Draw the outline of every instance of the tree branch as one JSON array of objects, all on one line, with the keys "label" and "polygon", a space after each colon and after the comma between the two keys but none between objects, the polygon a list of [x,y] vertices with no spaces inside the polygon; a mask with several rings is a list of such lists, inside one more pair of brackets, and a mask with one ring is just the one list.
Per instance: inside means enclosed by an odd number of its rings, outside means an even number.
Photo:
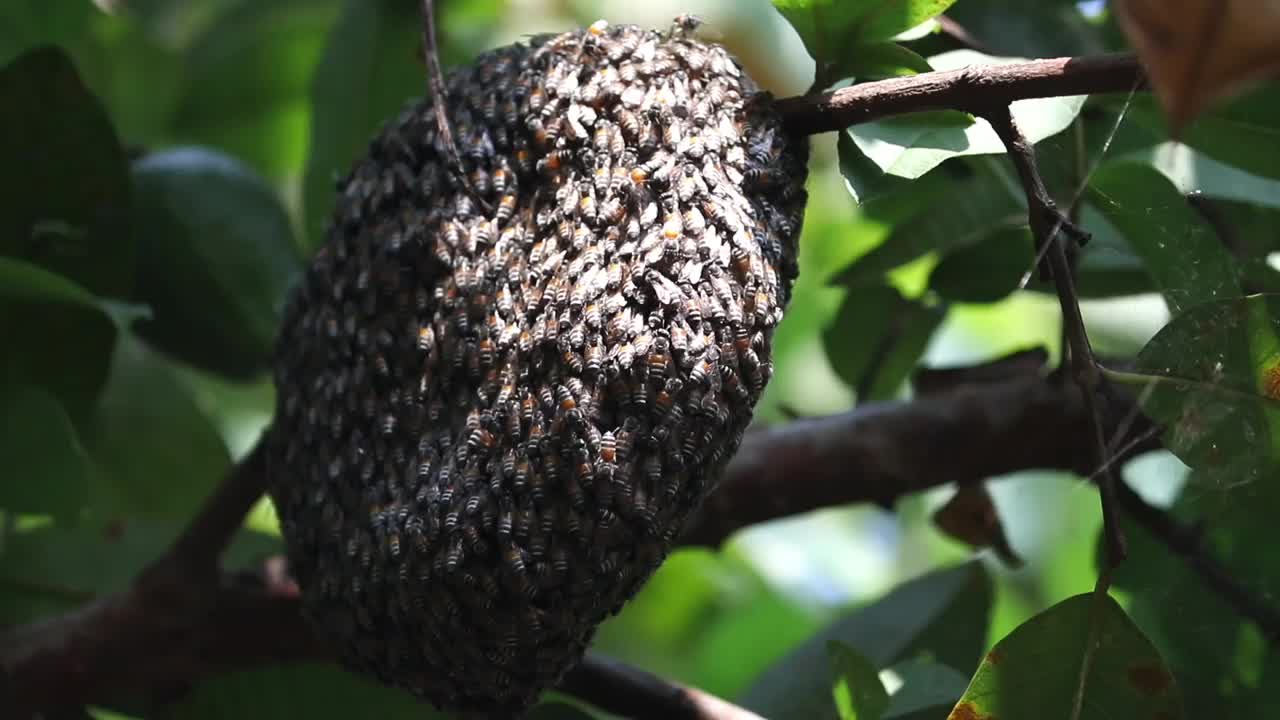
[{"label": "tree branch", "polygon": [[[938,390],[914,402],[869,405],[847,413],[750,433],[721,484],[683,540],[684,544],[717,544],[741,526],[821,507],[869,501],[890,505],[899,497],[952,480],[965,482],[1024,468],[1055,467],[1087,472],[1086,418],[1076,388],[1053,378],[1042,378],[1029,365],[1011,379],[960,384],[949,390]],[[170,697],[212,673],[264,664],[330,658],[302,621],[295,589],[282,582],[234,583],[224,576],[206,584],[204,565],[183,565],[173,560],[168,573],[145,572],[129,591],[99,600],[71,613],[0,635],[0,668],[11,677],[16,709],[4,717],[126,696]],[[255,451],[236,469],[183,536],[202,540],[178,544],[165,557],[179,558],[178,547],[212,548],[235,517],[236,525],[256,497],[249,489],[263,486],[261,453]],[[698,713],[668,717],[733,717],[729,709],[709,710],[718,702],[693,690],[680,690],[681,703],[694,703]],[[592,685],[604,670],[598,663],[579,670],[597,678],[589,683],[572,674],[565,685],[571,692]],[[656,681],[617,678],[633,695]],[[650,696],[650,708],[668,707],[672,690]],[[633,710],[616,704],[602,706],[625,715]],[[586,698],[604,704],[614,695]]]},{"label": "tree branch", "polygon": [[660,720],[763,720],[760,716],[699,690],[671,683],[645,671],[590,652],[584,659],[566,678],[560,689],[565,692],[604,709],[623,713],[626,717]]},{"label": "tree branch", "polygon": [[752,524],[822,508],[866,501],[889,507],[900,497],[950,482],[968,483],[1027,468],[1058,468],[1086,475],[1092,470],[1088,441],[1088,418],[1078,390],[1056,379],[1025,372],[1021,375],[987,383],[967,384],[919,398],[913,402],[863,405],[850,412],[822,418],[804,419],[748,434],[721,482],[682,536],[683,545],[720,545],[733,531]]},{"label": "tree branch", "polygon": [[1137,58],[1130,54],[1113,54],[1090,57],[1057,58],[927,73],[860,84],[824,93],[786,98],[776,101],[776,107],[789,129],[804,134],[828,132],[892,116],[925,111],[962,108],[978,105],[992,106],[1003,105],[1022,99],[1130,91],[1146,82]]},{"label": "tree branch", "polygon": [[219,556],[242,525],[245,517],[266,490],[265,447],[265,434],[245,458],[240,461],[207,500],[166,553],[144,572],[149,575],[175,572],[181,575],[189,575],[197,568],[211,575],[216,569]]}]

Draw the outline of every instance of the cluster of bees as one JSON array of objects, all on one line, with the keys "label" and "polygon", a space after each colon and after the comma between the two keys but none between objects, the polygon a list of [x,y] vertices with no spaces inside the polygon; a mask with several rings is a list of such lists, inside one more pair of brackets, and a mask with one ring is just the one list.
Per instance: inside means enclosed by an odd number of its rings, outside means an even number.
[{"label": "cluster of bees", "polygon": [[339,648],[349,666],[449,708],[517,715],[580,658],[599,623],[632,596],[664,559],[688,514],[702,501],[736,448],[771,372],[771,338],[790,293],[805,197],[807,142],[785,133],[768,100],[721,47],[697,40],[682,20],[668,34],[605,24],[491,51],[448,78],[448,115],[462,166],[451,165],[428,102],[414,102],[373,141],[368,154],[342,182],[329,236],[290,303],[277,347],[278,414],[270,436],[272,490],[309,619]]}]

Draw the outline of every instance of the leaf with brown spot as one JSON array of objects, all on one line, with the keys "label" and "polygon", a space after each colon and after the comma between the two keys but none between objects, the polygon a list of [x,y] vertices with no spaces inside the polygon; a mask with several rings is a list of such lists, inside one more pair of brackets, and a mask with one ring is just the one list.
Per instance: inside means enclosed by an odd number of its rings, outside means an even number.
[{"label": "leaf with brown spot", "polygon": [[997,720],[994,716],[979,713],[972,702],[962,701],[955,707],[949,715],[947,720]]},{"label": "leaf with brown spot", "polygon": [[1274,40],[1280,30],[1280,3],[1236,0],[1119,0],[1112,4],[1122,27],[1142,60],[1152,84],[1169,118],[1173,134],[1215,101],[1235,95],[1252,85],[1280,72],[1280,48]]},{"label": "leaf with brown spot", "polygon": [[1234,483],[1272,476],[1280,457],[1280,386],[1273,384],[1280,375],[1280,295],[1259,295],[1197,303],[1180,312],[1140,351],[1134,373],[1115,376],[1129,384],[1144,385],[1143,409],[1148,416],[1166,425],[1165,446],[1190,467]]},{"label": "leaf with brown spot", "polygon": [[1265,397],[1275,400],[1280,400],[1280,364],[1265,367],[1261,373],[1260,388]]},{"label": "leaf with brown spot", "polygon": [[1076,700],[1082,665],[1089,656],[1089,672],[1085,678],[1079,720],[1100,720],[1118,718],[1161,718],[1165,720],[1180,720],[1186,716],[1173,677],[1155,648],[1111,597],[1089,594],[1071,597],[1025,622],[999,642],[987,655],[948,720],[985,720],[1046,717],[1045,708],[1061,709],[1054,717],[1066,717]]},{"label": "leaf with brown spot", "polygon": [[1173,679],[1169,671],[1162,667],[1139,663],[1129,667],[1127,674],[1130,684],[1140,692],[1147,695],[1156,696],[1166,692],[1173,683]]}]

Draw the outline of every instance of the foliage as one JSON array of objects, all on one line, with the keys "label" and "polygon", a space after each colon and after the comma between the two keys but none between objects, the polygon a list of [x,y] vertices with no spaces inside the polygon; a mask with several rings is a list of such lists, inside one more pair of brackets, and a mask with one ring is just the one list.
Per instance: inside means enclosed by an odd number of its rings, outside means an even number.
[{"label": "foliage", "polygon": [[[109,15],[90,2],[17,0],[0,7],[0,415],[0,625],[39,619],[120,587],[171,539],[272,410],[267,360],[287,289],[321,238],[334,183],[382,122],[424,89],[415,1],[374,0],[148,0]],[[743,532],[719,551],[680,551],[597,640],[602,650],[722,695],[772,718],[1065,718],[1076,701],[1083,717],[1280,717],[1276,688],[1280,657],[1270,642],[1141,529],[1131,526],[1132,558],[1117,571],[1115,597],[1088,595],[1097,504],[1076,486],[1027,475],[991,488],[1027,569],[1016,573],[974,560],[928,525],[932,497],[901,502],[894,517],[865,507]],[[1175,517],[1205,524],[1204,543],[1260,597],[1280,596],[1280,566],[1269,551],[1280,476],[1280,299],[1280,275],[1272,262],[1280,248],[1280,93],[1266,86],[1209,107],[1171,144],[1160,102],[1144,95],[1037,99],[1014,104],[1015,119],[1035,142],[1052,194],[1094,238],[1077,257],[1081,294],[1109,301],[1106,314],[1087,314],[1100,346],[1130,360],[1109,379],[1138,389],[1171,454],[1154,474],[1132,463],[1125,476],[1168,500]],[[993,358],[1009,347],[1059,343],[1052,287],[1037,278],[1022,191],[1001,145],[985,122],[948,110],[854,126],[816,148],[799,283],[778,340],[778,373],[759,412],[763,422],[910,395],[910,373],[919,366]],[[969,0],[774,0],[778,17],[760,0],[743,17],[782,31],[816,66],[815,88],[1024,57],[1117,50],[1125,43],[1114,17],[1090,3]],[[171,707],[171,717],[424,717],[421,706],[327,666],[244,670],[201,686]],[[633,3],[573,2],[579,16],[537,21],[499,0],[441,2],[446,64],[532,31],[645,11]],[[749,65],[808,66],[788,45],[759,44],[734,19],[741,6],[706,1],[708,19]],[[273,534],[244,530],[232,554],[232,566],[279,550]],[[945,10],[988,54],[963,48],[934,21]],[[590,717],[588,710],[557,700],[541,705],[535,717]],[[1153,321],[1132,297],[1155,292],[1163,302]]]}]

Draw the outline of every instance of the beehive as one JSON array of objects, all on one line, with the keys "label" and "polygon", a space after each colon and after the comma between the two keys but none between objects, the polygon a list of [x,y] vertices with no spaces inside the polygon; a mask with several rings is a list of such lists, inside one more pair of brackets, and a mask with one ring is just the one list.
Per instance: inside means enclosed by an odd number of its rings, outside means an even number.
[{"label": "beehive", "polygon": [[452,172],[428,101],[415,102],[388,124],[342,182],[328,237],[287,309],[275,356],[278,413],[270,435],[271,490],[310,622],[337,647],[348,666],[447,707],[494,715],[518,714],[580,658],[600,621],[620,609],[664,559],[690,511],[707,495],[735,449],[772,370],[771,341],[796,273],[796,241],[804,208],[807,142],[786,134],[769,102],[723,48],[700,41],[682,21],[668,33],[604,24],[490,51],[448,77],[448,114],[463,166]]}]

